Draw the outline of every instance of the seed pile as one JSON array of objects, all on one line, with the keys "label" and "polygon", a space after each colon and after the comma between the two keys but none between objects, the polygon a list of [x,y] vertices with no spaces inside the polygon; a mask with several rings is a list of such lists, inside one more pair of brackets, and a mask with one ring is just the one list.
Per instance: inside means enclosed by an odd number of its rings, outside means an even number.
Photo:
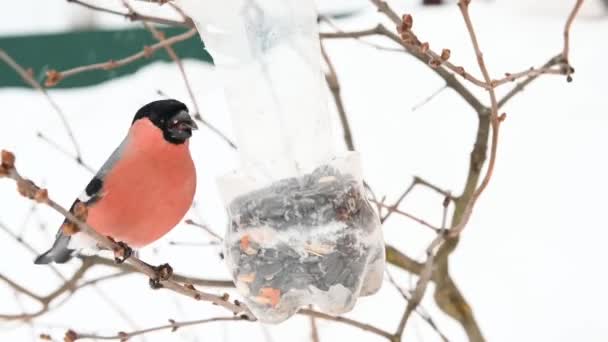
[{"label": "seed pile", "polygon": [[[233,200],[229,207],[231,222],[230,232],[227,241],[227,255],[238,290],[247,297],[256,316],[272,310],[290,311],[292,315],[301,306],[311,303],[311,296],[313,292],[322,300],[343,302],[331,304],[347,307],[354,305],[368,266],[383,256],[378,246],[377,236],[378,222],[374,212],[364,196],[362,185],[351,175],[342,173],[330,166],[323,166],[302,177],[281,180],[265,188],[248,193]],[[347,290],[347,296],[329,296],[329,290],[336,287]],[[324,292],[327,297],[317,295]]]}]

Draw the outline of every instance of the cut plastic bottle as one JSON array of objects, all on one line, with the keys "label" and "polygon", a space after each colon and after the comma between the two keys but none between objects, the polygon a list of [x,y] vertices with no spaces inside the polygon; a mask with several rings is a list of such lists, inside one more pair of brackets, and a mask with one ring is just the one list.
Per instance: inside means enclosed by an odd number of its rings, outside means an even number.
[{"label": "cut plastic bottle", "polygon": [[192,17],[223,80],[226,97],[235,131],[241,168],[217,181],[231,221],[225,237],[225,258],[237,288],[256,317],[262,322],[278,323],[295,314],[298,309],[312,304],[321,311],[331,314],[341,314],[352,310],[359,296],[374,294],[381,287],[384,270],[384,244],[379,219],[367,199],[363,184],[359,154],[355,152],[337,153],[332,141],[331,123],[322,71],[316,9],[313,0],[181,0],[177,2]]}]

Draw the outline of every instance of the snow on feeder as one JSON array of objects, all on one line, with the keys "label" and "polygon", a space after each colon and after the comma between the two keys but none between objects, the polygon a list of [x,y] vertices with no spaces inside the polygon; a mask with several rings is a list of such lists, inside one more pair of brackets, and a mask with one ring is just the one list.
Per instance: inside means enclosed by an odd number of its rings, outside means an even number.
[{"label": "snow on feeder", "polygon": [[355,151],[337,155],[332,140],[330,118],[320,64],[320,49],[314,0],[181,0],[177,2],[192,17],[222,77],[241,159],[241,169],[223,177],[218,182],[230,219],[225,241],[225,257],[237,288],[257,318],[262,322],[277,323],[289,318],[300,308],[311,304],[328,314],[340,314],[351,310],[359,296],[373,294],[380,288],[384,269],[384,245],[379,220],[366,198],[362,180],[359,156]]}]

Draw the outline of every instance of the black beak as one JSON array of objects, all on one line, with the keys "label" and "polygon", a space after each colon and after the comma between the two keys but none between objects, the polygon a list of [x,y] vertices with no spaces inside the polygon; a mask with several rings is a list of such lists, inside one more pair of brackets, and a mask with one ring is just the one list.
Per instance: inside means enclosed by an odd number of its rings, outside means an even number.
[{"label": "black beak", "polygon": [[187,111],[183,110],[177,114],[170,119],[169,126],[172,129],[176,129],[181,131],[188,130],[192,131],[193,130],[199,130],[197,125]]}]

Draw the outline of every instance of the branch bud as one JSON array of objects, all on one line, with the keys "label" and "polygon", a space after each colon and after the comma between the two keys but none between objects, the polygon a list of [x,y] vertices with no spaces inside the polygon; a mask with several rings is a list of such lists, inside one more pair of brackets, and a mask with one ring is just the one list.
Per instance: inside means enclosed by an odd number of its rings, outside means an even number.
[{"label": "branch bud", "polygon": [[51,87],[57,84],[62,78],[62,77],[61,73],[53,69],[46,71],[46,76],[47,78],[45,82],[45,86],[47,87]]},{"label": "branch bud", "polygon": [[429,43],[427,42],[425,42],[420,45],[420,51],[424,54],[426,54],[428,52],[429,48]]},{"label": "branch bud", "polygon": [[109,60],[103,68],[105,70],[111,70],[119,66],[117,62],[113,60]]},{"label": "branch bud", "polygon": [[178,327],[176,321],[172,319],[167,320],[169,321],[169,322],[172,326],[171,332],[173,332],[177,331]]},{"label": "branch bud", "polygon": [[436,59],[432,58],[434,59],[429,60],[429,65],[433,68],[438,68],[441,64],[442,62],[440,60]]},{"label": "branch bud", "polygon": [[441,58],[443,61],[447,61],[449,59],[451,55],[451,51],[448,49],[443,49],[441,53]]},{"label": "branch bud", "polygon": [[75,204],[73,211],[75,217],[82,221],[86,221],[86,220],[88,216],[88,209],[85,204],[79,201]]},{"label": "branch bud", "polygon": [[34,199],[36,194],[37,193],[39,189],[32,181],[25,179],[20,179],[17,183],[17,189],[20,194],[25,197],[29,199]]},{"label": "branch bud", "polygon": [[67,236],[71,236],[79,232],[80,230],[77,225],[71,222],[66,222],[61,226],[62,232],[63,234]]},{"label": "branch bud", "polygon": [[413,17],[409,14],[404,14],[402,17],[402,23],[400,27],[400,32],[405,32],[411,30],[411,29],[413,26]]},{"label": "branch bud", "polygon": [[2,150],[1,153],[1,166],[7,170],[13,169],[14,168],[15,160],[15,156],[12,152],[4,150]]},{"label": "branch bud", "polygon": [[46,189],[40,189],[35,193],[34,198],[34,200],[38,203],[47,203],[49,199],[48,194],[48,190]]},{"label": "branch bud", "polygon": [[169,280],[173,274],[173,270],[171,266],[166,263],[156,267],[156,269],[157,275],[160,280]]},{"label": "branch bud", "polygon": [[78,339],[78,335],[75,331],[71,330],[67,330],[64,336],[64,342],[74,342]]},{"label": "branch bud", "polygon": [[144,54],[145,57],[148,58],[152,56],[154,52],[149,46],[144,46],[143,50]]}]

